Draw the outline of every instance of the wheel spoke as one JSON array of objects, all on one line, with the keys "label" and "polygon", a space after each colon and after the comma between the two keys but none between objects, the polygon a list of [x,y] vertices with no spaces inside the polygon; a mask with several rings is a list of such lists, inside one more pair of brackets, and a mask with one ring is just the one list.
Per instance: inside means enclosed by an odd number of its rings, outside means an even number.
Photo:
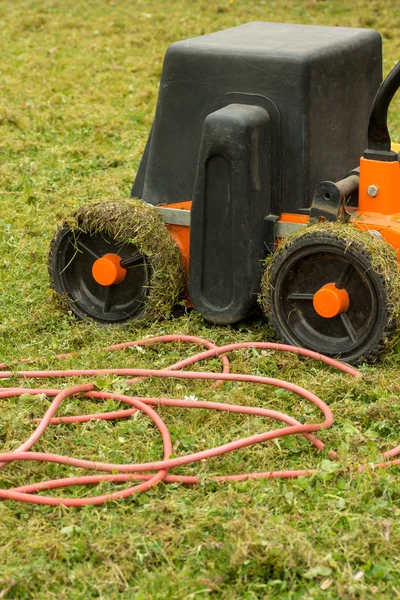
[{"label": "wheel spoke", "polygon": [[96,260],[101,256],[97,253],[91,248],[85,242],[78,238],[76,241],[79,250],[83,251],[90,255],[90,256]]},{"label": "wheel spoke", "polygon": [[351,263],[347,263],[347,264],[344,268],[336,283],[336,288],[341,289],[345,288],[346,285],[351,275],[353,270],[353,266]]},{"label": "wheel spoke", "polygon": [[110,312],[113,302],[113,290],[114,286],[110,285],[111,286],[106,286],[105,291],[104,302],[103,309],[103,313],[106,314]]},{"label": "wheel spoke", "polygon": [[120,266],[123,268],[127,268],[138,265],[143,263],[143,256],[141,252],[140,251],[136,251],[132,256],[121,261]]},{"label": "wheel spoke", "polygon": [[314,296],[314,294],[304,293],[292,293],[286,298],[289,300],[313,300]]},{"label": "wheel spoke", "polygon": [[357,340],[357,333],[354,328],[350,321],[346,312],[341,312],[340,315],[341,320],[345,328],[348,335],[354,344]]}]

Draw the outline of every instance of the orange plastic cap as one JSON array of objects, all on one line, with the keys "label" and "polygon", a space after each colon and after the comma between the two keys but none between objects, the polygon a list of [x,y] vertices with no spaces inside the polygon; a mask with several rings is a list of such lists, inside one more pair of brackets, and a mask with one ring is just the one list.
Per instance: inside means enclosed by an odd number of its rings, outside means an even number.
[{"label": "orange plastic cap", "polygon": [[92,267],[92,275],[96,282],[103,286],[108,286],[121,283],[124,279],[126,275],[126,269],[120,266],[121,258],[118,254],[107,254],[95,261]]},{"label": "orange plastic cap", "polygon": [[349,306],[349,297],[347,291],[344,289],[338,289],[334,283],[328,283],[322,287],[314,294],[313,301],[313,305],[316,312],[321,316],[325,318],[332,318],[347,310]]}]

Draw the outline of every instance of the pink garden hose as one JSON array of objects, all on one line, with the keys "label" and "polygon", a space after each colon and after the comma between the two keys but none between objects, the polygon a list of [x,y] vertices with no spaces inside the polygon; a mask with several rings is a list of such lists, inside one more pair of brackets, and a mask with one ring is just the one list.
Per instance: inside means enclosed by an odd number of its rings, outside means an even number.
[{"label": "pink garden hose", "polygon": [[[190,484],[199,483],[199,477],[169,474],[170,469],[207,459],[248,446],[289,435],[300,434],[309,440],[317,449],[322,450],[325,445],[313,434],[332,425],[333,415],[327,404],[311,392],[295,384],[268,377],[230,373],[227,353],[244,348],[268,349],[292,352],[323,362],[352,376],[361,377],[360,372],[354,368],[312,351],[281,344],[258,342],[244,342],[219,347],[207,340],[193,336],[181,335],[170,335],[150,338],[111,346],[106,349],[111,351],[161,342],[187,342],[203,345],[208,349],[163,369],[103,369],[36,371],[6,371],[7,364],[0,364],[0,379],[17,378],[61,378],[81,376],[117,375],[136,379],[127,379],[131,385],[139,378],[154,377],[182,379],[202,379],[214,382],[210,389],[228,380],[280,387],[294,393],[315,404],[322,412],[324,419],[321,423],[303,424],[289,416],[274,410],[216,402],[179,399],[134,397],[121,394],[97,391],[93,383],[77,385],[61,389],[0,388],[0,398],[17,397],[27,393],[34,395],[44,394],[55,398],[32,434],[15,452],[0,453],[0,467],[5,467],[14,461],[28,460],[52,462],[106,473],[85,476],[71,477],[36,483],[10,489],[0,489],[1,498],[48,505],[84,506],[88,504],[99,505],[109,500],[125,498],[148,489],[160,481]],[[153,422],[160,432],[163,442],[163,459],[155,462],[132,464],[115,464],[90,461],[51,453],[35,452],[30,450],[49,425],[61,423],[80,422],[96,419],[113,419],[131,416],[139,410],[144,412]],[[278,421],[286,425],[277,429],[237,440],[209,449],[172,459],[172,441],[167,427],[155,409],[159,405],[194,409],[198,408],[261,416]],[[100,399],[113,399],[129,405],[129,409],[81,416],[53,417],[64,399],[77,395]],[[117,483],[126,482],[137,482],[133,486],[103,495],[80,498],[67,498],[37,495],[41,491],[78,485],[92,485],[104,481]],[[218,482],[262,478],[291,478],[316,474],[317,469],[302,469],[215,476],[210,479]],[[219,355],[222,365],[222,372],[181,371],[196,362]],[[400,445],[382,455],[386,459],[392,459],[400,453]],[[376,463],[374,467],[385,467],[400,463],[400,459]],[[332,450],[328,453],[331,458],[337,458],[337,453]],[[66,358],[72,354],[62,354],[58,358]]]}]

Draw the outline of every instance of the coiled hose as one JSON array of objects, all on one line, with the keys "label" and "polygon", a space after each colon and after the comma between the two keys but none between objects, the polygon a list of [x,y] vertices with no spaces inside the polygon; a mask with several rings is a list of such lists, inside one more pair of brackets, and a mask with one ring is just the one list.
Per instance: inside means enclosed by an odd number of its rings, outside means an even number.
[{"label": "coiled hose", "polygon": [[[0,489],[0,497],[37,504],[74,506],[99,505],[110,500],[126,498],[136,493],[145,491],[162,481],[169,483],[197,484],[200,477],[169,474],[172,468],[207,459],[248,446],[289,435],[300,434],[309,440],[317,449],[322,450],[325,446],[314,434],[329,427],[333,424],[333,415],[326,403],[313,393],[295,384],[278,379],[254,375],[230,373],[227,355],[231,351],[247,348],[265,349],[291,352],[317,360],[355,377],[362,377],[357,369],[313,351],[281,344],[262,342],[245,342],[218,346],[208,340],[189,335],[165,335],[109,346],[110,351],[164,342],[184,342],[204,345],[207,349],[164,369],[94,369],[38,371],[32,370],[14,372],[6,369],[7,364],[0,364],[0,379],[16,378],[60,378],[82,376],[114,375],[128,377],[128,384],[132,384],[139,378],[154,377],[184,379],[201,379],[214,382],[211,387],[216,387],[226,381],[233,381],[275,386],[286,389],[313,403],[321,410],[324,419],[321,423],[303,424],[290,416],[274,410],[216,402],[180,399],[135,397],[116,393],[97,391],[93,383],[76,385],[63,389],[0,388],[0,398],[17,397],[27,393],[34,395],[44,394],[55,398],[32,434],[15,452],[0,453],[0,467],[4,467],[14,462],[27,460],[51,462],[102,472],[103,474],[63,478],[35,483],[9,489]],[[116,464],[85,460],[57,454],[29,451],[50,424],[84,422],[95,419],[108,420],[131,416],[139,410],[146,414],[159,430],[163,441],[163,459],[155,462],[132,464]],[[172,406],[191,409],[206,409],[261,416],[281,422],[286,426],[237,440],[206,450],[171,459],[172,443],[169,430],[154,408],[158,405]],[[54,417],[59,406],[66,398],[77,395],[100,399],[113,399],[129,405],[130,409],[80,416]],[[119,483],[137,481],[136,485],[107,494],[81,498],[69,498],[37,495],[41,491],[78,485],[93,485],[105,481]],[[247,479],[293,478],[315,474],[319,470],[313,469],[256,472],[212,477],[213,481],[241,481]],[[181,371],[185,367],[218,355],[222,363],[222,372]],[[385,461],[371,466],[380,468],[400,463],[400,459],[391,460],[400,453],[400,445],[383,454]],[[337,453],[332,450],[328,453],[331,458],[338,458]],[[69,358],[72,354],[61,354],[58,358]]]}]

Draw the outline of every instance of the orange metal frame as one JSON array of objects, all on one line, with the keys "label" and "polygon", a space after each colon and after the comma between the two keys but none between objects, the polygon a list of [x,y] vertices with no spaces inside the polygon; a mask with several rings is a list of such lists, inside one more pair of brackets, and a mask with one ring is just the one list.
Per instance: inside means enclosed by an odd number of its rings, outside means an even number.
[{"label": "orange metal frame", "polygon": [[[190,227],[181,225],[167,224],[167,228],[170,236],[176,243],[180,251],[185,269],[188,274],[189,267],[189,259],[190,237]],[[184,201],[179,203],[162,205],[166,208],[169,208],[185,210],[191,211],[192,201]]]}]

